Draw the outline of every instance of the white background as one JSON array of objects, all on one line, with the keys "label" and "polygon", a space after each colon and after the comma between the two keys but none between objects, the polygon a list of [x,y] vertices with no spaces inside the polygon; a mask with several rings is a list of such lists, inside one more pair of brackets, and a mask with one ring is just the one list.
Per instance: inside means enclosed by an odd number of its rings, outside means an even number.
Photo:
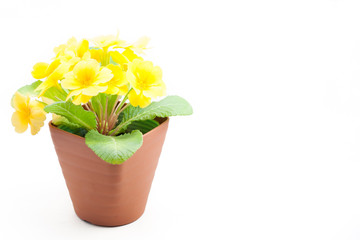
[{"label": "white background", "polygon": [[[50,1],[44,0],[18,1],[0,0],[0,92],[1,102],[0,221],[0,239],[254,239],[299,240],[360,239],[360,1],[322,0],[250,1],[103,1]],[[162,67],[169,94],[178,94],[193,104],[194,112],[193,116],[172,118],[145,213],[138,221],[124,227],[106,228],[93,226],[78,219],[74,213],[51,140],[47,126],[34,138],[29,132],[21,135],[15,133],[10,121],[11,115],[10,98],[17,88],[33,81],[30,73],[35,62],[50,60],[52,49],[73,36],[79,38],[91,38],[99,35],[116,34],[118,29],[121,38],[131,41],[145,35],[152,38],[147,58]]]}]

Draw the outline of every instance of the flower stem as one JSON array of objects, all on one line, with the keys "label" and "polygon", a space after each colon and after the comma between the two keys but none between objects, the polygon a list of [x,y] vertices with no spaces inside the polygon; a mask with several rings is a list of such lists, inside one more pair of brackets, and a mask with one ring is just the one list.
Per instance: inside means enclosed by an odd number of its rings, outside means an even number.
[{"label": "flower stem", "polygon": [[128,95],[132,89],[131,87],[124,97],[121,102],[118,106],[115,111],[115,114],[118,115],[121,111],[121,109],[125,103],[128,98]]},{"label": "flower stem", "polygon": [[105,116],[104,121],[103,134],[106,135],[108,131],[109,118],[108,113],[108,99],[109,101],[108,95],[106,95],[106,99],[105,110],[104,114]]},{"label": "flower stem", "polygon": [[84,106],[85,110],[90,111],[91,111],[91,110],[88,104],[86,103],[82,106]]},{"label": "flower stem", "polygon": [[108,48],[105,48],[104,46],[103,51],[103,55],[101,61],[101,65],[104,66],[108,65],[110,61],[108,52]]},{"label": "flower stem", "polygon": [[[125,103],[128,98],[128,95],[132,89],[131,87],[130,89],[126,94],[119,105],[116,108],[115,113],[116,119],[117,119],[121,112],[125,109],[131,105],[129,104],[128,104],[124,107],[123,107]],[[110,135],[112,136],[116,135],[120,128],[119,126],[121,125],[119,125],[113,130],[112,130]]]}]

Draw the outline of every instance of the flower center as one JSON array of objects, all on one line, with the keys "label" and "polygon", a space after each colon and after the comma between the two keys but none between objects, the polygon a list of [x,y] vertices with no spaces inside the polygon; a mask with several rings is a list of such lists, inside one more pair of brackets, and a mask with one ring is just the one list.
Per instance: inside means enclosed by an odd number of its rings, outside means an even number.
[{"label": "flower center", "polygon": [[137,84],[137,88],[141,90],[145,90],[148,86],[148,82],[146,77],[142,76],[138,73],[137,75],[136,73],[137,82],[136,80]]},{"label": "flower center", "polygon": [[81,79],[81,83],[83,87],[87,87],[91,85],[94,81],[95,77],[94,73],[90,71],[86,71],[83,75]]},{"label": "flower center", "polygon": [[22,115],[22,119],[23,119],[27,122],[29,122],[30,121],[31,109],[29,106],[27,107],[26,108],[22,110],[21,115]]}]

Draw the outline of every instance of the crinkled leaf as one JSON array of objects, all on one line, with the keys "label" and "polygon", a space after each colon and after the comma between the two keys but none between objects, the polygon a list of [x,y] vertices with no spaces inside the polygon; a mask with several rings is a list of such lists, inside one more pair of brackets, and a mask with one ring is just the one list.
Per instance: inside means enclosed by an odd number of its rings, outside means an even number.
[{"label": "crinkled leaf", "polygon": [[150,131],[160,125],[159,124],[156,120],[154,120],[148,119],[150,120],[135,121],[133,122],[127,127],[126,132],[130,132],[134,130],[139,130],[144,134]]},{"label": "crinkled leaf", "polygon": [[125,134],[118,136],[107,136],[101,134],[95,130],[90,130],[85,136],[85,141],[88,147],[94,151],[96,155],[105,161],[111,164],[120,164],[124,162],[132,156],[141,146],[143,141],[142,134],[139,130],[132,131],[131,133]]},{"label": "crinkled leaf", "polygon": [[76,105],[71,102],[56,102],[54,103],[49,105],[44,108],[45,111],[49,113],[50,112],[65,117],[72,123],[74,123],[79,125],[84,128],[89,130],[91,129],[95,129],[97,125],[96,120],[95,113],[84,110],[82,106],[80,105]]},{"label": "crinkled leaf", "polygon": [[70,122],[68,119],[62,116],[56,116],[55,119],[53,115],[53,117],[52,124],[56,126],[63,125],[65,125],[72,128],[80,128],[81,126],[75,123]]},{"label": "crinkled leaf", "polygon": [[85,135],[88,131],[84,128],[77,124],[73,123],[72,123],[64,117],[60,116],[58,116],[52,120],[52,124],[58,127],[58,128],[73,134],[78,135],[82,137],[86,136]]},{"label": "crinkled leaf", "polygon": [[191,115],[193,112],[191,105],[184,99],[178,96],[169,96],[158,102],[153,102],[148,106],[144,108],[130,106],[125,109],[122,116],[121,121],[118,126],[119,127],[115,135],[124,132],[131,123],[135,121],[153,119],[156,117],[165,117],[181,115]]}]

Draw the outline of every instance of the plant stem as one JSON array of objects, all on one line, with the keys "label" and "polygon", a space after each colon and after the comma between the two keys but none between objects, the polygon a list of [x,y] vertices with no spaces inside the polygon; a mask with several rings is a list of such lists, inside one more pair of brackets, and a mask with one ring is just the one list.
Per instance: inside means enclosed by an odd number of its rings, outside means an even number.
[{"label": "plant stem", "polygon": [[[128,95],[132,89],[131,87],[124,97],[119,105],[116,107],[115,112],[116,119],[117,119],[121,112],[129,106],[131,105],[129,104],[128,104],[124,107],[123,107],[125,103],[128,98]],[[118,125],[111,133],[110,135],[112,136],[116,135],[118,130],[120,129]]]},{"label": "plant stem", "polygon": [[123,107],[122,107],[118,113],[118,115],[122,112],[128,107],[132,104],[127,104]]},{"label": "plant stem", "polygon": [[108,128],[107,130],[108,126],[108,118],[109,120],[108,111],[108,95],[106,95],[106,101],[105,108],[104,117],[105,115],[104,122],[104,128],[103,130],[104,134],[107,134]]},{"label": "plant stem", "polygon": [[[122,127],[120,123],[116,128],[112,131],[111,136],[115,136],[121,128]],[[121,109],[120,110],[117,116],[119,116],[121,112],[125,110],[125,109],[131,105],[132,104],[127,104],[126,106]]]},{"label": "plant stem", "polygon": [[121,109],[125,103],[128,98],[128,96],[129,92],[133,89],[131,87],[128,92],[126,94],[121,102],[117,107],[115,111],[116,116],[117,115],[119,114]]},{"label": "plant stem", "polygon": [[92,104],[90,100],[89,102],[85,104],[86,106],[89,110],[89,111],[93,112],[96,118],[97,124],[98,126],[100,123],[100,121],[98,116],[94,110]]},{"label": "plant stem", "polygon": [[86,103],[82,106],[84,106],[85,110],[90,111],[91,111],[91,110],[88,104]]},{"label": "plant stem", "polygon": [[108,65],[110,61],[110,58],[107,46],[106,49],[104,46],[103,51],[103,55],[101,61],[101,65],[104,66]]},{"label": "plant stem", "polygon": [[103,122],[103,109],[101,104],[99,104],[100,112],[99,121],[100,119],[98,129],[99,133],[103,133],[100,131],[102,130]]}]

